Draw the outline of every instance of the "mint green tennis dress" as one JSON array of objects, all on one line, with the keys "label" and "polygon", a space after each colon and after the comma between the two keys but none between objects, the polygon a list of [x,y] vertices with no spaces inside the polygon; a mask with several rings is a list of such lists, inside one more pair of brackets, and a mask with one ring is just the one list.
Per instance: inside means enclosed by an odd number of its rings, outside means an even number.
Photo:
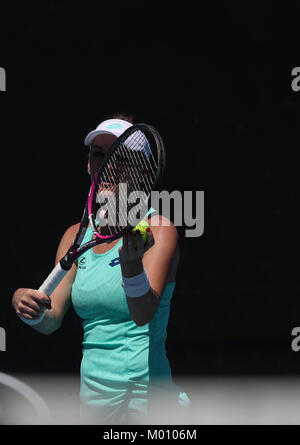
[{"label": "mint green tennis dress", "polygon": [[[137,326],[130,316],[124,291],[121,282],[121,272],[118,249],[122,246],[122,238],[112,249],[102,254],[95,254],[91,248],[79,258],[77,274],[72,289],[72,301],[75,311],[83,320],[83,355],[81,365],[81,387],[80,392],[82,417],[100,423],[130,423],[143,422],[144,417],[151,412],[151,401],[155,399],[155,394],[163,395],[165,390],[167,396],[173,398],[174,404],[181,408],[189,405],[189,398],[172,381],[171,371],[165,347],[170,304],[176,282],[167,284],[156,313],[151,322],[143,326]],[[92,231],[89,227],[82,242],[84,243],[91,239]]]}]

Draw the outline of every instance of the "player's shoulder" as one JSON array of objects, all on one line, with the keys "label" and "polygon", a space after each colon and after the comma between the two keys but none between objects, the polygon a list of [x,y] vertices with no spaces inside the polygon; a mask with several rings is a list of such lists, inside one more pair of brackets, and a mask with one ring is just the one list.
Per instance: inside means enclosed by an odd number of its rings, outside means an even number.
[{"label": "player's shoulder", "polygon": [[77,223],[76,223],[67,228],[66,232],[64,233],[76,234],[79,228],[80,224],[80,222],[79,222]]},{"label": "player's shoulder", "polygon": [[178,237],[178,233],[176,228],[170,219],[160,214],[156,213],[154,215],[150,215],[148,219],[148,222],[155,238],[158,235],[166,236],[169,238],[173,238],[176,242]]},{"label": "player's shoulder", "polygon": [[64,233],[62,237],[62,241],[71,242],[72,242],[76,235],[78,231],[80,224],[81,223],[76,223],[67,228]]},{"label": "player's shoulder", "polygon": [[57,252],[57,256],[56,257],[57,261],[62,257],[72,244],[76,236],[80,223],[77,223],[67,228],[64,233],[60,241]]}]

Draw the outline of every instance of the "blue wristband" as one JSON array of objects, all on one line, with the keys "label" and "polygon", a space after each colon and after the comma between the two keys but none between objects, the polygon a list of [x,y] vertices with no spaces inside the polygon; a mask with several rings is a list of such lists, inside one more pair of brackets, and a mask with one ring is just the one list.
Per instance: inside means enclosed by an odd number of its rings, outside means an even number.
[{"label": "blue wristband", "polygon": [[145,270],[144,269],[141,273],[135,276],[129,278],[127,277],[122,277],[122,285],[124,289],[126,296],[132,298],[137,298],[142,296],[148,293],[151,288],[147,274]]}]

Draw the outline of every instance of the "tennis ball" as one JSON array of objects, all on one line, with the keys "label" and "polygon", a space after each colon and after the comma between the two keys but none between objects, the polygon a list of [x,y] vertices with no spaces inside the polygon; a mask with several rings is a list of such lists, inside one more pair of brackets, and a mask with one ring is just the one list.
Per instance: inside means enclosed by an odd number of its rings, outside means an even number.
[{"label": "tennis ball", "polygon": [[147,231],[146,233],[147,228],[150,228],[149,224],[145,221],[143,220],[131,231],[134,232],[137,230],[139,230],[142,235],[142,237],[145,244],[147,241]]}]

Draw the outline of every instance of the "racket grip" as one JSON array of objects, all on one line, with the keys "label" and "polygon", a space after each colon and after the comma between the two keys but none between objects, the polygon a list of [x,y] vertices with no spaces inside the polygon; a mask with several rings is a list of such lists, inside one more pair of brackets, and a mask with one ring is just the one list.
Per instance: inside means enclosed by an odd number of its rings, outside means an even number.
[{"label": "racket grip", "polygon": [[43,283],[38,290],[43,292],[47,295],[50,296],[55,289],[62,280],[68,271],[68,270],[63,269],[59,261],[47,278]]}]

